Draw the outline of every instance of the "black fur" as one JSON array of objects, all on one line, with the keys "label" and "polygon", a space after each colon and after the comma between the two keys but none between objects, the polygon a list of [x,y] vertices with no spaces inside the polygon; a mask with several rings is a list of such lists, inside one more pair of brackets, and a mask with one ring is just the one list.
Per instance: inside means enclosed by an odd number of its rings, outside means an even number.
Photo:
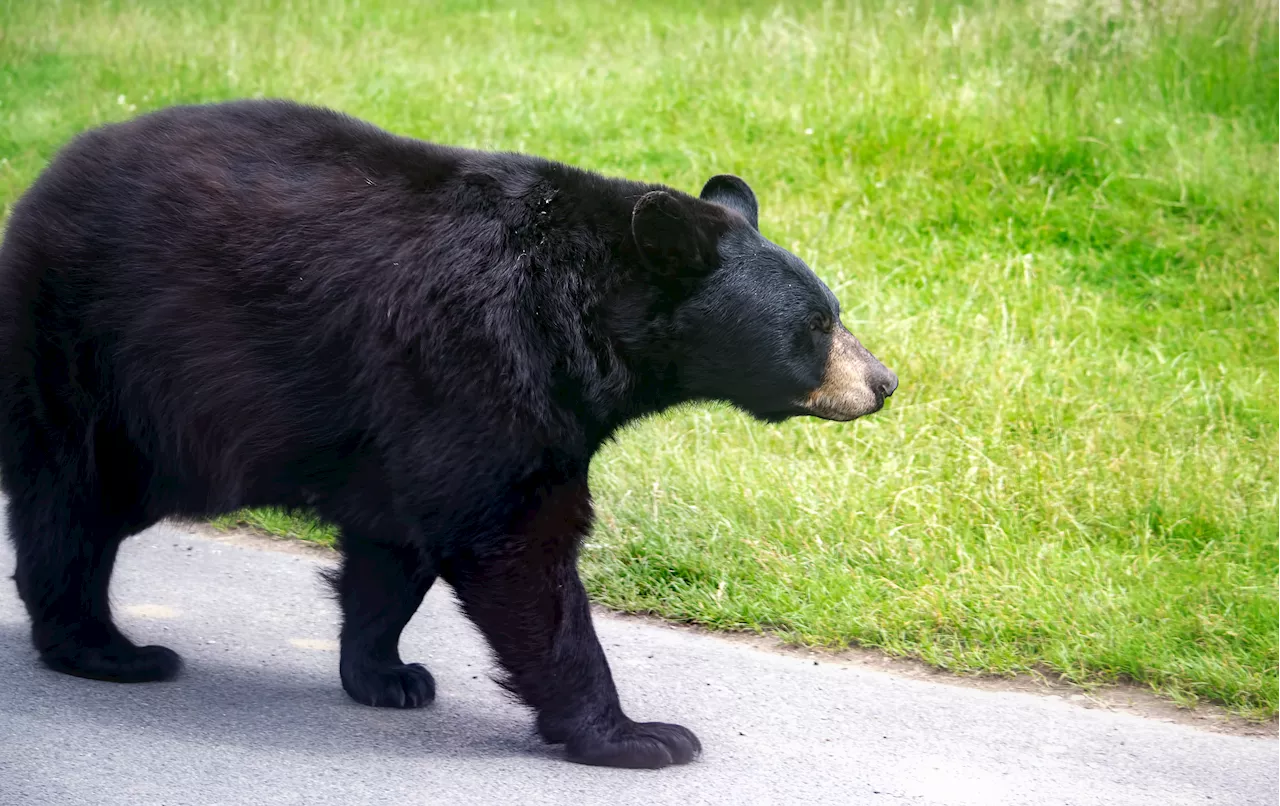
[{"label": "black fur", "polygon": [[623,714],[576,569],[578,545],[592,523],[587,467],[597,448],[626,422],[691,399],[724,398],[767,420],[797,414],[793,401],[820,382],[831,337],[807,324],[813,316],[838,317],[835,298],[801,262],[758,236],[754,194],[737,178],[716,177],[702,201],[671,189],[599,176],[532,157],[458,150],[402,138],[333,112],[278,101],[171,109],[83,134],[62,152],[14,210],[0,254],[0,461],[18,564],[15,579],[32,619],[35,646],[48,666],[72,674],[126,682],[169,679],[181,663],[167,648],[135,646],[113,626],[106,590],[119,541],[167,516],[203,517],[248,506],[309,507],[340,527],[344,565],[333,581],[343,609],[341,679],[350,696],[371,706],[418,707],[434,698],[434,681],[422,666],[403,663],[396,649],[400,632],[437,576],[448,582],[493,647],[511,689],[536,710],[541,734],[584,763],[648,768],[687,762],[701,750],[693,733],[675,725],[634,723]]}]

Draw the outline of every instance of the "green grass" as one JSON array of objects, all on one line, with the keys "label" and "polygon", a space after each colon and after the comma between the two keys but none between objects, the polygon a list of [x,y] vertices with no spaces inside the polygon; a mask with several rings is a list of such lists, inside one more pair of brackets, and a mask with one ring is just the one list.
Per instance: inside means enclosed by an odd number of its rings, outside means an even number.
[{"label": "green grass", "polygon": [[260,509],[243,510],[234,514],[214,519],[213,525],[224,530],[246,527],[263,531],[278,536],[315,542],[328,547],[335,547],[338,533],[336,528],[310,514],[266,508]]},{"label": "green grass", "polygon": [[[466,146],[530,151],[585,167],[695,190],[713,172],[739,172],[757,189],[765,234],[804,257],[839,294],[850,326],[903,381],[888,410],[848,426],[808,420],[763,427],[726,408],[683,409],[630,428],[592,467],[600,526],[584,552],[587,583],[600,603],[720,628],[773,631],[786,639],[834,647],[864,643],[964,673],[1048,669],[1080,682],[1135,679],[1188,704],[1202,697],[1256,717],[1277,713],[1277,293],[1277,21],[1275,3],[1090,0],[792,4],[549,2],[539,4],[358,2],[9,3],[0,6],[0,201],[7,209],[63,141],[81,129],[173,103],[268,95],[331,105],[403,133]],[[257,525],[306,537],[333,533],[256,512]]]}]

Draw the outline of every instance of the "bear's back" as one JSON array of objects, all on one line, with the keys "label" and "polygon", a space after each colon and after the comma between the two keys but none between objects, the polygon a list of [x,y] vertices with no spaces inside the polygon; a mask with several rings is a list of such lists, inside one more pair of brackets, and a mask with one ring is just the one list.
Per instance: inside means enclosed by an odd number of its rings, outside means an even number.
[{"label": "bear's back", "polygon": [[[572,189],[587,174],[528,156],[467,151],[396,136],[338,113],[273,100],[170,109],[84,134],[65,149],[14,210],[0,260],[0,289],[10,324],[0,336],[0,353],[18,387],[74,410],[69,416],[87,423],[109,410],[129,414],[129,437],[162,466],[224,466],[236,476],[259,455],[284,456],[346,441],[377,426],[377,406],[398,412],[493,409],[510,421],[522,402],[542,406],[554,358],[543,334],[571,329],[537,321],[538,312],[581,310],[574,300],[539,305],[539,299],[574,286],[532,270],[529,253],[548,234],[538,217],[547,199],[571,197],[586,210],[602,206]],[[602,199],[621,199],[631,184],[593,177],[589,185]],[[574,271],[609,250],[598,243],[583,247],[576,232]],[[35,387],[36,367],[57,368]]]}]

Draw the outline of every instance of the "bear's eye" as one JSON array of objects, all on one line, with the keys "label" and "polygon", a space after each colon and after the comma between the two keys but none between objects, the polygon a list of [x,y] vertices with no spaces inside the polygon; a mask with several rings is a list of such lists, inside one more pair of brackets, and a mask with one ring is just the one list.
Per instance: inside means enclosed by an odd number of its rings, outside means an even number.
[{"label": "bear's eye", "polygon": [[829,333],[832,331],[834,322],[828,314],[818,312],[811,315],[809,319],[809,326],[812,331],[816,332]]}]

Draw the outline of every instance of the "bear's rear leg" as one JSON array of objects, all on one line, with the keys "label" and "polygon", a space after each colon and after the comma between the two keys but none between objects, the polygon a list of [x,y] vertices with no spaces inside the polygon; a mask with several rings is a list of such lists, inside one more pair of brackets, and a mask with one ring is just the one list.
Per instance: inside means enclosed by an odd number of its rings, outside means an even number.
[{"label": "bear's rear leg", "polygon": [[402,662],[398,650],[401,632],[416,611],[437,575],[432,564],[415,548],[374,542],[344,529],[342,540],[343,566],[331,579],[340,599],[344,619],[341,635],[340,673],[344,689],[356,702],[377,707],[418,708],[430,704],[435,698],[435,683],[431,674],[420,664]]},{"label": "bear's rear leg", "polygon": [[163,646],[136,646],[113,624],[108,595],[109,582],[120,542],[129,534],[143,529],[142,523],[129,530],[120,520],[95,516],[86,507],[61,501],[36,508],[13,499],[9,503],[9,528],[17,553],[15,581],[32,620],[32,640],[42,660],[50,669],[80,677],[124,683],[161,681],[173,678],[181,670],[181,657]]}]

